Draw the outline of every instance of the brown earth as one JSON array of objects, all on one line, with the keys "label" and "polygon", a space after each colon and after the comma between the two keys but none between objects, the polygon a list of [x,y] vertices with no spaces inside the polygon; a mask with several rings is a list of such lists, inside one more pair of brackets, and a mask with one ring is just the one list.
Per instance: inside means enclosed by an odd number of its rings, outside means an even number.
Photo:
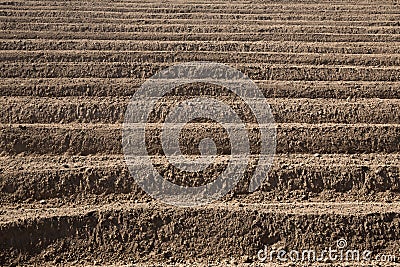
[{"label": "brown earth", "polygon": [[[400,27],[400,5],[394,1],[232,1],[178,1],[150,2],[125,0],[113,1],[14,1],[0,1],[0,46],[1,52],[0,79],[0,265],[111,265],[174,265],[181,266],[236,265],[255,266],[296,265],[279,261],[263,263],[257,258],[257,252],[266,246],[272,249],[314,249],[318,251],[330,246],[335,247],[338,239],[346,239],[349,249],[372,250],[374,261],[355,264],[365,266],[390,266],[400,263]],[[267,178],[256,192],[249,193],[246,186],[250,178],[245,176],[229,194],[208,205],[186,208],[162,204],[145,193],[130,175],[122,153],[122,125],[128,101],[145,80],[160,70],[180,62],[207,61],[224,63],[240,70],[253,79],[267,99],[277,124],[277,153]],[[163,105],[174,105],[197,90],[212,95],[212,90],[205,86],[183,87],[175,89],[176,96],[165,97]],[[303,266],[349,266],[355,262],[327,262],[318,263],[302,262]],[[185,128],[190,134],[214,126],[195,123]],[[172,175],[167,179],[179,183],[169,166],[160,161],[159,165]],[[380,262],[376,257],[382,255],[396,255],[392,261]],[[237,108],[242,108],[240,102],[218,95]],[[182,146],[192,147],[193,138],[182,139]],[[214,138],[222,141],[224,134],[217,129]],[[157,129],[161,126],[154,122],[149,128]],[[160,108],[156,116],[166,111]],[[249,133],[257,135],[253,127]],[[223,152],[230,149],[222,145]],[[188,148],[188,153],[197,154]]]}]

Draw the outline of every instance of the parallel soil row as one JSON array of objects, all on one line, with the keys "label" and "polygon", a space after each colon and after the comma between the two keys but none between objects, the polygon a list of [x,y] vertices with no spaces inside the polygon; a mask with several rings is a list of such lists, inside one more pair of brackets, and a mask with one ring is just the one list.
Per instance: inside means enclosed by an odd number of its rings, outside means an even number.
[{"label": "parallel soil row", "polygon": [[[209,15],[219,17],[221,17],[221,10],[215,9],[211,7],[200,8],[196,10],[196,7],[186,6],[186,8],[160,8],[162,9],[143,7],[101,7],[97,8],[89,5],[88,8],[82,5],[77,8],[74,6],[68,7],[41,6],[16,8],[14,7],[7,7],[3,8],[3,12],[10,12],[5,14],[21,13],[25,15],[32,15],[36,10],[36,14],[45,13],[56,13],[61,11],[64,15],[72,12],[79,13],[98,13],[102,15],[105,14],[102,12],[124,14],[125,16],[133,13],[135,17],[148,17],[153,18],[154,16],[167,18],[170,17],[176,17],[180,15],[184,15],[188,16],[193,15],[202,16]],[[361,10],[353,10],[336,8],[330,9],[325,6],[323,15],[328,18],[338,15],[348,19],[350,16],[361,17],[365,18],[369,16],[380,15],[381,20],[399,16],[400,12],[394,6],[386,6],[390,8],[386,10],[371,10],[367,13],[363,7],[357,7]],[[267,17],[276,15],[284,17],[290,15],[297,16],[299,7],[286,8],[287,10],[281,6],[276,6],[275,10],[267,8],[265,9],[259,9],[252,7],[248,9],[232,8],[224,8],[223,14],[226,16],[247,16],[252,15],[257,17],[257,15]],[[311,19],[319,16],[315,16],[317,7],[310,5],[301,12],[301,16],[311,16],[310,21]]]},{"label": "parallel soil row", "polygon": [[[139,79],[119,78],[113,79],[91,78],[5,78],[0,80],[0,96],[21,96],[44,97],[88,96],[98,96],[102,97],[107,96],[117,97],[126,96],[132,96],[139,87],[143,84],[144,80]],[[279,81],[275,80],[263,81],[255,81],[255,82],[266,98],[308,98],[312,99],[319,98],[351,99],[366,98],[396,99],[400,98],[400,82],[387,82],[343,81],[332,82],[326,81]],[[182,94],[185,87],[182,87],[182,92],[177,89],[176,92]]]},{"label": "parallel soil row", "polygon": [[46,11],[38,10],[34,11],[18,10],[12,10],[2,9],[0,12],[0,16],[33,17],[55,18],[62,17],[70,17],[86,19],[89,18],[102,18],[125,19],[140,19],[147,20],[162,19],[166,20],[173,19],[185,19],[196,20],[200,19],[213,20],[223,19],[229,21],[229,20],[244,21],[254,20],[265,21],[283,20],[292,21],[304,20],[321,22],[326,21],[337,21],[341,22],[356,21],[367,21],[371,22],[388,21],[398,22],[400,17],[398,14],[364,14],[351,14],[345,12],[327,13],[322,14],[314,12],[312,14],[286,13],[282,12],[273,14],[249,14],[203,13],[176,13],[172,14],[152,13],[144,12],[140,13],[132,12],[117,12],[108,10],[101,12],[94,12],[78,10],[66,10],[62,11],[58,10],[50,10]]},{"label": "parallel soil row", "polygon": [[[389,202],[399,200],[400,184],[399,176],[400,172],[400,154],[356,154],[352,155],[344,154],[321,155],[303,154],[293,155],[276,155],[273,166],[266,179],[257,192],[249,194],[247,188],[239,186],[232,192],[239,194],[235,198],[243,203],[266,203],[273,201],[306,200],[310,201],[333,200],[384,201]],[[1,157],[1,164],[0,197],[2,204],[56,198],[84,198],[91,195],[99,195],[122,194],[129,199],[141,202],[152,200],[137,184],[127,168],[122,155],[64,156],[44,156],[14,157]],[[144,158],[142,163],[147,165],[146,160],[150,160]]]},{"label": "parallel soil row", "polygon": [[[185,6],[206,6],[213,6],[207,1],[189,1],[185,3],[177,2],[160,3],[147,0],[148,1],[142,1],[136,5],[151,7],[162,7]],[[73,0],[66,3],[55,3],[50,0],[41,0],[37,1],[33,0],[25,1],[20,1],[8,1],[2,2],[2,5],[11,6],[19,6],[39,4],[44,4],[49,5],[50,2],[54,6],[58,6],[73,5],[80,1]],[[332,5],[338,5],[359,6],[370,6],[376,3],[380,3],[380,5],[385,7],[394,5],[391,1],[370,0],[368,1],[365,0],[357,2],[357,3],[340,1],[332,2]],[[235,1],[235,3],[238,7],[243,6],[256,6],[262,9],[262,7],[271,5],[278,6],[282,4],[281,3],[274,1],[269,0],[269,1],[256,0],[251,2],[241,1]],[[302,6],[306,4],[311,5],[318,5],[318,4],[313,1],[308,0],[300,2],[286,3],[292,6]],[[131,7],[133,2],[130,0],[120,0],[111,3],[118,5],[129,4]],[[212,3],[218,6],[225,6],[230,4],[223,1],[216,1]],[[106,6],[112,4],[107,2],[95,2],[90,5]],[[318,3],[322,6],[324,6],[324,3]],[[286,5],[282,5],[282,6],[286,8]],[[259,5],[262,3],[264,5]]]},{"label": "parallel soil row", "polygon": [[181,52],[159,51],[91,51],[74,50],[32,51],[16,51],[4,51],[1,62],[36,63],[34,64],[61,62],[71,62],[75,63],[86,62],[98,63],[99,62],[119,62],[152,63],[168,63],[198,61],[208,61],[226,63],[244,62],[278,64],[284,62],[287,64],[310,65],[341,65],[364,66],[383,66],[387,67],[400,65],[400,55],[396,54],[382,54],[378,55],[372,54],[335,54],[329,53],[325,54],[319,53],[288,53],[254,52],[236,53],[232,56],[232,52],[188,51]]},{"label": "parallel soil row", "polygon": [[[121,141],[122,133],[121,125],[115,124],[34,124],[6,125],[1,125],[0,152],[13,155],[21,153],[28,154],[51,154],[55,155],[64,153],[78,155],[105,154],[118,154],[122,153]],[[277,153],[382,153],[396,153],[400,151],[400,126],[387,124],[292,124],[277,124]],[[141,140],[141,136],[137,136],[137,140]]]},{"label": "parallel soil row", "polygon": [[[394,67],[375,67],[319,65],[321,66],[307,65],[301,65],[269,64],[255,63],[257,64],[228,64],[231,66],[243,72],[252,80],[276,80],[335,81],[400,81],[400,69],[398,66]],[[2,63],[0,66],[0,78],[56,78],[60,77],[69,78],[122,78],[143,79],[148,78],[155,74],[156,72],[171,65],[167,63],[126,63],[128,62],[102,63],[66,63],[62,62],[56,63],[35,63],[31,64],[17,63]]]},{"label": "parallel soil row", "polygon": [[318,33],[335,34],[400,34],[400,30],[398,26],[357,26],[323,26],[313,25],[309,26],[299,25],[251,25],[224,25],[190,24],[178,25],[160,24],[140,25],[127,22],[123,24],[103,23],[99,23],[95,24],[91,23],[45,23],[41,22],[23,23],[6,22],[1,25],[0,29],[6,31],[10,30],[33,31],[50,31],[73,32],[87,32],[91,33],[95,32],[100,33],[114,32],[147,33],[153,31],[160,33],[186,33],[190,34],[207,33],[217,33],[221,34],[232,33],[246,33],[251,32],[258,33],[262,32],[279,34],[294,33],[300,33],[307,34],[318,32]]},{"label": "parallel soil row", "polygon": [[1,39],[0,44],[1,50],[24,50],[28,51],[41,50],[76,50],[117,51],[141,51],[145,52],[152,51],[196,52],[202,51],[219,52],[233,52],[238,53],[242,52],[287,53],[332,53],[338,56],[340,54],[372,54],[383,54],[378,56],[382,56],[385,54],[396,54],[400,53],[399,42],[384,43],[379,41],[375,42],[353,43],[355,42],[330,42],[326,43],[318,42],[300,42],[284,41],[252,42],[242,41],[238,42],[226,41],[153,41],[140,40],[138,41],[132,40],[94,40],[74,39],[66,40],[18,39]]},{"label": "parallel soil row", "polygon": [[[399,245],[400,231],[399,205],[377,203],[359,204],[353,203],[333,204],[325,203],[317,204],[239,205],[223,203],[205,207],[189,208],[175,208],[149,204],[138,204],[120,201],[109,204],[75,206],[74,208],[61,206],[59,208],[30,205],[19,206],[17,211],[13,208],[5,209],[1,217],[0,232],[2,238],[0,242],[0,261],[6,264],[25,262],[29,263],[44,262],[63,263],[69,258],[76,259],[81,263],[96,261],[100,263],[124,262],[129,263],[157,262],[216,263],[234,258],[237,263],[258,262],[257,252],[266,245],[269,249],[281,247],[289,249],[313,248],[318,251],[330,246],[335,248],[337,239],[345,238],[350,246],[362,250],[366,249],[374,251],[374,257],[382,251],[396,251]],[[381,236],[386,236],[382,242]]]},{"label": "parallel soil row", "polygon": [[[0,101],[3,111],[3,115],[0,119],[0,123],[4,124],[65,123],[81,122],[88,123],[123,123],[126,109],[130,101],[130,97],[72,97],[66,98],[2,97]],[[275,122],[280,123],[346,123],[351,124],[360,123],[383,124],[400,124],[400,99],[367,99],[347,100],[325,99],[286,99],[274,98],[268,100]],[[168,107],[174,106],[185,99],[177,96],[165,99],[158,104],[157,112],[168,112]],[[221,101],[233,107],[240,108],[242,103],[219,96]],[[246,105],[255,105],[261,110],[265,109],[263,101],[256,99]]]},{"label": "parallel soil row", "polygon": [[[8,30],[2,33],[3,39],[54,39],[58,40],[65,39],[78,39],[101,40],[151,40],[155,41],[159,40],[170,41],[256,41],[286,41],[309,42],[378,42],[384,43],[389,42],[400,42],[400,34],[342,34],[320,33],[232,33],[226,33],[222,34],[218,33],[160,33],[156,35],[149,32],[137,32],[135,33],[119,32],[98,33],[84,32],[36,31]],[[398,19],[400,21],[400,14]]]},{"label": "parallel soil row", "polygon": [[84,23],[89,22],[93,25],[100,23],[114,23],[119,24],[128,22],[132,24],[135,23],[141,25],[163,24],[165,25],[178,24],[186,25],[184,24],[197,25],[201,24],[206,25],[248,25],[252,26],[257,25],[264,25],[262,26],[271,25],[310,25],[321,26],[330,22],[332,23],[331,27],[340,26],[354,26],[363,27],[386,26],[399,26],[399,22],[395,21],[385,20],[368,21],[364,20],[356,21],[352,20],[346,21],[339,21],[331,20],[333,21],[303,20],[281,20],[277,19],[271,20],[259,20],[250,18],[246,20],[239,20],[229,21],[225,19],[214,19],[210,20],[206,19],[168,19],[167,21],[162,19],[137,19],[133,18],[93,17],[89,15],[85,17],[80,16],[76,17],[62,16],[62,15],[55,17],[37,17],[33,16],[29,17],[13,16],[10,14],[1,18],[3,22],[22,23],[32,22],[33,23],[40,21],[40,23]]},{"label": "parallel soil row", "polygon": [[[0,96],[7,96],[59,97],[74,96],[114,96],[116,97],[133,95],[137,89],[143,84],[144,80],[124,78],[111,79],[93,78],[24,78],[5,78],[0,81]],[[358,98],[370,98],[393,99],[400,98],[400,82],[386,82],[342,81],[335,82],[319,81],[281,81],[271,80],[269,81],[255,81],[257,85],[267,98],[333,98],[337,99]]]},{"label": "parallel soil row", "polygon": [[[249,11],[249,13],[256,13],[267,10],[272,11],[283,11],[290,12],[302,10],[301,11],[319,10],[351,12],[358,11],[365,11],[366,8],[370,12],[378,11],[381,13],[387,13],[383,11],[397,11],[396,6],[389,1],[385,3],[379,2],[380,4],[378,8],[375,3],[363,3],[359,4],[331,2],[329,6],[325,3],[306,2],[300,3],[278,3],[271,1],[269,2],[260,2],[264,5],[256,5],[256,2],[248,3],[237,3],[233,6],[229,3],[216,3],[211,6],[209,3],[192,3],[189,5],[185,3],[143,3],[139,6],[133,6],[131,2],[105,2],[85,4],[82,7],[94,7],[106,9],[110,7],[119,8],[128,8],[133,11],[139,12],[145,10],[152,10],[164,13],[171,13],[182,10],[199,13],[205,13],[216,10],[229,12],[234,11],[241,13],[245,11]],[[5,7],[10,6],[10,9],[17,10],[21,7],[33,7],[47,9],[59,9],[60,6],[63,11],[67,7],[75,7],[77,2],[72,1],[70,2],[60,4],[48,1],[28,1],[26,2],[16,1],[14,2],[2,3]]]},{"label": "parallel soil row", "polygon": [[[241,7],[228,5],[217,5],[215,6],[190,4],[192,5],[184,5],[180,7],[176,5],[159,7],[139,6],[133,5],[129,3],[126,5],[110,4],[112,5],[82,5],[78,8],[74,5],[69,5],[57,6],[37,3],[39,5],[31,6],[8,6],[2,7],[6,10],[59,10],[66,11],[64,9],[95,12],[107,11],[108,12],[133,12],[140,14],[144,12],[166,14],[193,13],[207,14],[212,13],[220,14],[222,8],[225,14],[265,14],[266,11],[271,14],[292,13],[298,13],[298,9],[302,9],[301,14],[312,14],[316,12],[316,10],[324,10],[328,14],[342,13],[363,15],[368,14],[399,14],[400,12],[392,5],[372,5],[368,6],[362,5],[347,5],[345,4],[333,6],[305,4],[306,5],[267,5],[262,8],[258,8],[254,5],[242,6]],[[368,12],[366,12],[365,8],[368,8]]]}]

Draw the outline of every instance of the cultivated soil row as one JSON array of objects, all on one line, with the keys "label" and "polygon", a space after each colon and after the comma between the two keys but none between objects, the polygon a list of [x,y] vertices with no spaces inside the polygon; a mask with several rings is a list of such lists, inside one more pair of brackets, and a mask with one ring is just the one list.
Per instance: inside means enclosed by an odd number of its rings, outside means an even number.
[{"label": "cultivated soil row", "polygon": [[[400,114],[400,6],[392,1],[238,1],[230,2],[214,1],[160,2],[123,0],[115,1],[15,1],[0,1],[0,107],[0,265],[110,265],[135,264],[139,265],[168,264],[209,266],[207,264],[260,266],[257,251],[263,248],[292,250],[336,248],[338,239],[346,239],[348,249],[371,250],[374,259],[364,265],[392,266],[392,262],[379,262],[377,257],[383,254],[397,256],[396,263],[400,261]],[[188,158],[199,158],[201,140],[211,134],[217,146],[218,157],[205,172],[208,176],[180,172],[166,161],[160,143],[160,131],[163,127],[178,127],[174,124],[161,124],[166,113],[189,97],[208,96],[220,99],[245,118],[251,116],[243,102],[204,84],[193,84],[176,88],[159,102],[146,129],[146,151],[153,156],[140,155],[133,166],[127,166],[122,143],[123,123],[130,99],[142,84],[154,74],[177,63],[192,61],[208,61],[224,63],[240,70],[255,82],[269,103],[276,125],[276,154],[267,176],[256,191],[250,192],[249,187],[257,156],[238,155],[233,159],[248,167],[236,186],[224,197],[208,205],[192,207],[177,207],[161,203],[146,193],[131,174],[133,168],[144,180],[154,167],[169,181],[184,186],[204,185],[225,168],[231,151],[231,143],[225,131],[216,123],[190,123],[184,127],[179,145]],[[254,121],[247,121],[247,130],[255,150],[259,149],[259,129],[266,126],[271,134],[271,125],[254,125]],[[135,154],[134,143],[144,138],[138,124],[124,132],[132,144],[124,150]],[[325,261],[315,266],[337,266],[355,263]],[[253,98],[248,104],[267,110],[264,102]],[[209,163],[205,157],[200,164]]]}]

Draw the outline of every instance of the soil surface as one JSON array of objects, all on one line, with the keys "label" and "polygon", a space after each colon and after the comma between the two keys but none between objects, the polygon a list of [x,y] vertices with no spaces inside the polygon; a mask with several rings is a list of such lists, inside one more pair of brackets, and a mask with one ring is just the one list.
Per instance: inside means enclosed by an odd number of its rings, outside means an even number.
[{"label": "soil surface", "polygon": [[[298,266],[392,266],[400,263],[400,7],[396,1],[282,1],[145,1],[123,0],[85,1],[15,0],[0,2],[0,61],[0,265],[117,266]],[[268,101],[277,126],[276,155],[267,177],[256,191],[248,192],[249,175],[245,175],[227,195],[207,205],[191,207],[178,207],[161,203],[144,192],[131,175],[123,156],[122,133],[125,113],[131,97],[146,80],[159,71],[178,62],[207,61],[223,63],[240,70],[256,83]],[[336,249],[343,239],[348,250],[372,251],[371,258],[360,262],[348,260],[298,261],[261,260],[258,253],[265,249],[279,251]],[[148,130],[154,134],[160,129],[163,115],[189,95],[212,95],[248,115],[242,102],[205,85],[179,86],[158,104]],[[191,123],[186,126],[181,145],[189,156],[195,157],[200,151],[195,145],[211,129],[223,153],[230,151],[225,132],[212,123]],[[190,176],[178,177],[171,166],[162,160],[153,162],[172,182],[186,184]],[[148,152],[161,155],[154,142]],[[259,133],[256,128],[249,128],[249,134],[257,138]],[[199,177],[193,184],[208,182],[207,177]],[[131,135],[138,138],[140,133],[133,128]],[[218,171],[223,165],[216,164],[212,167]]]}]

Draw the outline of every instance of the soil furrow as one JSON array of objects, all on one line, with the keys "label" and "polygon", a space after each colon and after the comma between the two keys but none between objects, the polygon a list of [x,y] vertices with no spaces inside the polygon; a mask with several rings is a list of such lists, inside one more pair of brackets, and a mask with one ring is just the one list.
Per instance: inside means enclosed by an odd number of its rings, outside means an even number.
[{"label": "soil furrow", "polygon": [[[1,224],[0,258],[1,264],[10,264],[16,261],[34,262],[43,261],[58,263],[69,261],[71,255],[90,262],[102,254],[102,264],[115,262],[122,259],[125,263],[146,262],[150,263],[173,262],[178,258],[191,263],[198,261],[205,263],[216,262],[233,258],[241,262],[257,261],[257,252],[265,247],[284,247],[290,249],[311,248],[320,251],[329,246],[335,247],[337,240],[344,238],[351,247],[356,247],[362,251],[367,249],[376,254],[389,250],[396,251],[400,234],[398,206],[381,204],[346,204],[338,205],[329,203],[303,208],[292,206],[292,211],[280,206],[276,207],[259,205],[243,206],[225,204],[187,209],[125,202],[121,204],[94,206],[62,207],[54,209],[34,209],[29,212],[33,217],[15,218]],[[18,261],[14,259],[18,250]],[[380,238],[385,234],[385,242]],[[246,259],[241,255],[247,255]]]},{"label": "soil furrow", "polygon": [[208,25],[194,24],[175,25],[161,24],[141,25],[129,23],[117,24],[103,23],[99,24],[87,23],[45,23],[41,22],[29,23],[3,22],[0,29],[4,31],[51,31],[74,32],[103,33],[113,32],[146,33],[150,32],[165,33],[189,33],[193,34],[202,33],[218,33],[222,35],[233,33],[245,33],[249,32],[260,33],[260,32],[280,34],[294,33],[311,34],[315,33],[340,34],[400,34],[400,28],[397,26],[372,26],[367,27],[345,26],[332,26],[324,25],[320,26],[292,25],[285,25],[281,26],[275,25],[244,25],[240,24],[220,25]]},{"label": "soil furrow", "polygon": [[[83,124],[72,124],[22,125],[1,125],[0,153],[4,153],[13,155],[22,153],[27,154],[64,154],[79,155],[102,154],[122,154],[122,130],[121,125]],[[351,153],[392,153],[400,151],[400,125],[371,124],[279,124],[277,128],[277,153]],[[135,137],[136,132],[132,132],[132,140],[141,140],[141,135]],[[215,139],[222,138],[216,134]]]},{"label": "soil furrow", "polygon": [[237,53],[218,51],[220,52],[200,51],[182,51],[178,52],[166,51],[106,51],[56,50],[48,51],[3,51],[0,62],[4,63],[17,62],[31,63],[40,64],[40,63],[69,62],[77,63],[84,62],[94,63],[105,62],[124,62],[167,63],[198,61],[211,61],[223,63],[234,63],[241,62],[254,63],[316,65],[335,65],[368,66],[400,66],[400,55],[396,54],[382,54],[378,55],[368,54],[334,54],[330,53],[326,54],[320,53],[287,53],[255,52]]},{"label": "soil furrow", "polygon": [[[299,65],[277,64],[258,63],[252,64],[247,63],[243,64],[228,64],[246,74],[251,80],[272,80],[315,81],[388,81],[395,82],[400,81],[400,66],[392,67],[364,67],[360,66],[324,65],[317,66],[311,65]],[[2,63],[0,66],[0,78],[57,78],[61,77],[68,78],[128,78],[143,79],[148,78],[155,74],[156,72],[171,65],[167,63],[133,63],[127,62],[105,63],[73,63],[53,62],[51,63],[35,63],[31,64],[17,63]]]},{"label": "soil furrow", "polygon": [[63,6],[47,5],[23,6],[3,6],[2,10],[19,11],[35,10],[42,11],[75,11],[73,10],[82,11],[101,12],[105,11],[110,12],[132,12],[140,14],[146,12],[160,14],[190,13],[209,14],[217,13],[232,14],[242,14],[242,15],[271,13],[272,14],[298,13],[298,9],[301,9],[301,14],[311,14],[317,11],[323,11],[327,14],[345,13],[358,15],[363,14],[400,14],[395,5],[372,5],[368,7],[356,5],[341,5],[335,6],[323,4],[319,5],[306,4],[301,6],[297,5],[269,5],[248,6],[244,8],[228,6],[190,5],[178,6],[174,5],[170,6],[152,7],[143,7],[137,4],[123,5],[117,5],[113,3],[112,5],[105,5],[81,4],[78,9],[76,5]]},{"label": "soil furrow", "polygon": [[[44,78],[33,79],[27,78],[5,78],[0,81],[0,96],[7,96],[59,97],[78,96],[97,96],[101,97],[110,96],[115,97],[128,96],[132,96],[135,92],[142,84],[145,80],[124,78],[109,79],[95,78]],[[312,99],[319,98],[351,99],[366,98],[395,99],[400,98],[400,82],[387,82],[343,81],[332,82],[316,81],[275,81],[277,80],[263,81],[255,81],[257,85],[267,98],[308,98]],[[176,88],[176,92],[182,94],[180,90]]]},{"label": "soil furrow", "polygon": [[148,52],[152,51],[156,52],[160,51],[179,52],[224,52],[239,53],[243,52],[258,53],[319,53],[326,54],[330,53],[335,54],[367,54],[379,56],[384,56],[380,54],[400,54],[400,43],[394,42],[383,43],[381,42],[366,42],[362,43],[354,42],[329,42],[325,43],[319,42],[302,42],[280,41],[258,42],[251,42],[243,41],[239,42],[225,41],[220,42],[216,41],[209,42],[189,41],[138,41],[132,40],[128,41],[124,40],[76,40],[72,39],[66,40],[52,40],[30,39],[21,40],[15,39],[0,39],[0,49],[5,50],[22,50],[26,51],[45,50],[84,50],[88,52],[95,51],[139,51]]},{"label": "soil furrow", "polygon": [[[247,183],[243,181],[232,191],[239,195],[234,198],[243,203],[267,203],[271,201],[307,200],[311,201],[332,200],[382,201],[390,202],[399,200],[400,184],[400,154],[356,154],[352,155],[344,154],[327,154],[319,155],[307,154],[285,155],[278,154],[274,158],[274,162],[269,173],[259,190],[251,194],[243,185]],[[120,194],[127,196],[130,200],[147,201],[151,199],[137,184],[130,174],[122,155],[92,156],[46,156],[14,157],[1,157],[0,199],[2,203],[22,202],[26,200],[36,200],[56,198],[84,198],[88,196]],[[143,164],[148,165],[147,159],[143,157]],[[247,181],[249,179],[246,175],[243,179]]]},{"label": "soil furrow", "polygon": [[257,25],[302,25],[308,25],[323,26],[328,24],[326,23],[331,23],[330,27],[347,26],[369,27],[386,26],[399,26],[399,22],[393,21],[368,21],[364,20],[356,21],[352,20],[348,21],[339,21],[297,20],[280,20],[276,19],[272,20],[256,20],[254,19],[230,21],[225,19],[215,19],[211,20],[203,19],[170,19],[166,20],[158,19],[111,18],[107,17],[103,18],[99,17],[71,17],[67,16],[47,17],[38,17],[32,16],[28,17],[14,16],[9,15],[7,16],[0,16],[0,20],[4,22],[12,22],[25,23],[29,22],[36,23],[39,21],[41,23],[47,23],[51,24],[56,23],[89,23],[93,24],[102,23],[114,23],[118,24],[125,23],[135,23],[140,25],[145,24],[149,25],[156,24],[161,24],[168,25],[172,24],[183,25],[187,24],[192,25],[214,25],[212,26],[221,25],[248,25],[252,26]]},{"label": "soil furrow", "polygon": [[[319,9],[350,11],[359,11],[368,8],[368,10],[392,10],[395,6],[392,2],[388,1],[385,3],[379,2],[379,6],[372,2],[356,3],[347,2],[343,3],[329,1],[329,7],[326,3],[327,1],[322,1],[318,3],[305,1],[299,2],[284,3],[268,2],[263,1],[262,4],[255,2],[254,3],[248,2],[249,3],[239,2],[235,3],[235,7],[234,9],[230,3],[221,3],[215,2],[212,6],[206,2],[200,3],[202,2],[171,3],[148,3],[135,1],[129,2],[121,2],[119,1],[110,3],[104,2],[97,3],[95,2],[91,3],[90,7],[131,7],[135,4],[134,8],[142,10],[146,8],[149,10],[158,10],[163,11],[172,9],[177,10],[181,9],[193,11],[214,10],[216,9],[221,10],[235,10],[239,11],[248,10],[255,11],[264,10],[279,10],[292,11],[300,9],[304,10]],[[27,1],[25,2],[7,2],[10,4],[2,3],[0,4],[10,8],[35,7],[43,9],[50,7],[59,7],[63,8],[70,7],[75,7],[79,1],[74,1],[58,3],[51,1]]]},{"label": "soil furrow", "polygon": [[340,34],[318,33],[310,33],[306,34],[300,33],[289,33],[285,34],[281,33],[227,33],[223,34],[219,33],[157,33],[157,35],[151,32],[138,32],[134,33],[122,32],[95,33],[89,32],[71,32],[49,31],[2,31],[2,39],[55,39],[59,40],[66,39],[113,40],[131,40],[156,41],[160,40],[165,41],[250,41],[254,42],[261,41],[285,41],[308,42],[317,42],[321,43],[328,42],[380,42],[385,43],[396,42],[400,42],[400,34]]},{"label": "soil furrow", "polygon": [[119,12],[107,10],[100,12],[95,12],[80,10],[14,10],[0,9],[0,16],[34,17],[55,18],[67,16],[70,17],[87,19],[88,18],[103,18],[126,19],[141,19],[145,20],[152,19],[203,19],[212,20],[219,19],[239,21],[255,20],[268,21],[280,20],[293,21],[297,20],[320,21],[318,22],[327,21],[367,21],[371,22],[388,21],[398,22],[400,15],[396,14],[353,14],[348,12],[324,13],[311,12],[305,13],[291,12],[287,13],[283,12],[270,13],[266,14],[229,14],[221,12],[219,13],[155,13],[143,12],[139,13],[135,12]]},{"label": "soil furrow", "polygon": [[[91,97],[78,98],[74,97],[57,99],[58,98],[44,98],[22,97],[17,98],[3,97],[0,101],[1,110],[3,115],[0,119],[0,123],[8,124],[61,123],[123,123],[126,109],[131,98]],[[400,124],[400,100],[396,99],[389,100],[377,99],[344,100],[330,99],[268,99],[275,121],[279,123],[345,123],[349,124],[360,123],[387,124]],[[162,108],[156,112],[167,112],[167,107],[172,107],[186,98],[177,96],[164,99],[160,105],[166,105]],[[226,97],[220,97],[216,99],[222,100],[229,105],[236,108],[241,108],[241,103]],[[253,105],[262,110],[265,106],[263,101],[255,99],[246,105]]]}]

